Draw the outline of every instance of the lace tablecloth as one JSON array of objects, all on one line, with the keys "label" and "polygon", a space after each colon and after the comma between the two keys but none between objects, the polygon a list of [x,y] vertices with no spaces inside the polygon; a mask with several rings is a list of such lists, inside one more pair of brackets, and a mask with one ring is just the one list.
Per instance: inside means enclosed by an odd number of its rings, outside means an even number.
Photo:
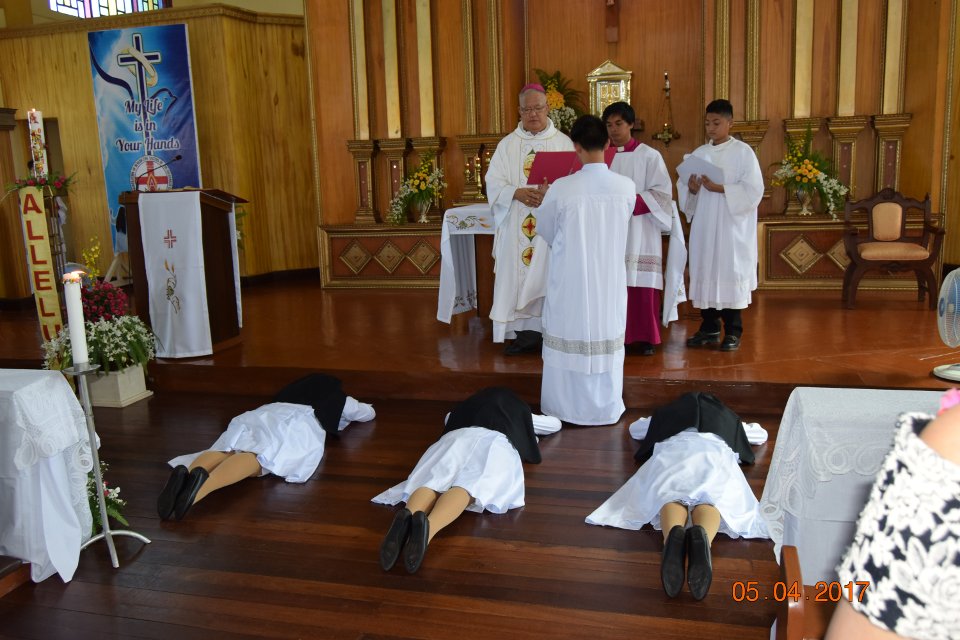
[{"label": "lace tablecloth", "polygon": [[494,219],[489,206],[486,202],[449,209],[445,211],[441,235],[441,268],[438,298],[437,319],[449,324],[453,315],[477,309],[476,260],[474,235],[482,234],[491,235],[495,233]]},{"label": "lace tablecloth", "polygon": [[0,553],[30,561],[33,581],[40,581],[58,572],[65,582],[71,579],[78,563],[80,544],[91,535],[92,521],[86,491],[87,473],[92,469],[92,457],[84,413],[72,389],[62,374],[54,371],[0,369],[0,510]]},{"label": "lace tablecloth", "polygon": [[799,387],[793,391],[785,408],[761,501],[761,509],[776,546],[777,558],[783,544],[798,546],[805,584],[835,579],[835,566],[852,538],[858,516],[868,497],[875,475],[892,446],[897,416],[904,411],[924,411],[935,414],[941,393],[933,391],[916,391]]}]

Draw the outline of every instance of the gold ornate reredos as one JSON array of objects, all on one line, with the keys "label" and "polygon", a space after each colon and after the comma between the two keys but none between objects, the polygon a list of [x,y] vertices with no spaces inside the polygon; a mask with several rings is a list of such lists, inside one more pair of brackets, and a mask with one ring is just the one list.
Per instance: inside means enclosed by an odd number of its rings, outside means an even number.
[{"label": "gold ornate reredos", "polygon": [[592,71],[587,74],[590,113],[599,117],[608,105],[621,100],[630,104],[632,71],[625,70],[608,59]]}]

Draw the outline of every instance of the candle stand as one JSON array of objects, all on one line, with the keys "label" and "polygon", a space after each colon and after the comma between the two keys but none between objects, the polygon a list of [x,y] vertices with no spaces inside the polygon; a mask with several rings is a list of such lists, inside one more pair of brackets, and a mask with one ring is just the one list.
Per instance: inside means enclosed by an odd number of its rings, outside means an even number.
[{"label": "candle stand", "polygon": [[93,460],[93,468],[102,528],[101,532],[87,540],[81,547],[82,551],[100,539],[105,539],[107,544],[113,568],[120,568],[114,543],[113,536],[126,536],[133,537],[145,543],[151,542],[148,538],[136,532],[127,530],[111,530],[107,513],[104,489],[97,446],[97,438],[89,391],[87,376],[95,373],[100,368],[97,364],[81,363],[68,368],[63,372],[73,376],[77,381],[85,416],[89,439]]}]

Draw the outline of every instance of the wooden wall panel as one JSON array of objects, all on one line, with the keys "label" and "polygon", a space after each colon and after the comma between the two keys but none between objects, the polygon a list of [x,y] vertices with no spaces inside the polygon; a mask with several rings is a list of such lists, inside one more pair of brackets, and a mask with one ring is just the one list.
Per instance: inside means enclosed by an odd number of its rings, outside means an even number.
[{"label": "wooden wall panel", "polygon": [[[319,173],[320,210],[319,217],[322,224],[352,224],[357,201],[354,185],[353,161],[345,143],[354,137],[352,102],[351,59],[349,37],[348,3],[319,0],[306,0],[305,11],[310,54],[310,71],[312,84],[314,116],[316,120],[316,150]],[[373,126],[384,122],[383,114],[371,111],[371,131],[375,130]],[[370,30],[379,25],[372,25],[369,16],[365,16],[367,43],[373,40]],[[382,69],[382,57],[378,59],[368,54],[369,67]],[[366,3],[375,6],[379,12],[379,3]],[[374,90],[375,84],[371,82],[370,91]],[[299,170],[307,171],[307,164]]]},{"label": "wooden wall panel", "polygon": [[[682,160],[682,156],[703,142],[703,107],[701,95],[701,80],[703,65],[701,49],[701,24],[702,4],[700,0],[651,1],[623,3],[620,9],[620,39],[610,50],[605,43],[605,9],[603,5],[587,0],[571,0],[562,14],[555,11],[555,3],[545,0],[528,0],[529,25],[550,25],[550,29],[530,28],[530,65],[551,71],[559,69],[579,90],[587,92],[586,74],[606,59],[611,49],[615,50],[612,61],[632,72],[632,105],[647,127],[640,140],[661,152],[671,170]],[[674,122],[682,137],[666,148],[650,138],[657,125],[658,115],[662,119],[663,73],[666,69],[670,72]]]},{"label": "wooden wall panel", "polygon": [[[793,19],[793,0],[761,1],[760,69],[759,118],[769,120],[769,128],[759,148],[760,165],[768,182],[771,173],[775,169],[772,165],[782,159],[785,149],[785,136],[782,123],[784,119],[792,117]],[[781,188],[772,188],[771,197],[761,205],[761,213],[780,213],[785,206],[785,191]]]},{"label": "wooden wall panel", "polygon": [[[857,115],[872,115],[880,113],[882,66],[883,30],[884,15],[882,11],[874,10],[862,3],[858,12],[857,57],[857,69],[855,102]],[[857,198],[869,197],[874,191],[876,168],[876,135],[872,126],[868,124],[859,135],[857,141],[856,172]]]},{"label": "wooden wall panel", "polygon": [[728,71],[730,91],[727,97],[735,107],[735,112],[737,119],[744,119],[746,110],[745,102],[746,88],[746,22],[747,4],[746,0],[731,0],[730,4],[729,31],[729,40],[730,46]]},{"label": "wooden wall panel", "polygon": [[[309,130],[302,18],[260,15],[224,7],[209,7],[62,23],[0,32],[0,76],[7,104],[23,111],[34,107],[58,121],[65,171],[76,172],[76,185],[70,191],[70,222],[67,226],[68,259],[76,259],[93,235],[106,247],[110,236],[97,132],[86,31],[159,24],[187,23],[193,77],[201,170],[205,186],[221,188],[252,200],[245,223],[248,239],[240,270],[246,275],[316,266],[320,263],[315,242],[301,240],[312,235],[316,217],[311,205],[310,136],[290,136],[280,130]],[[266,198],[267,184],[281,186],[279,197]],[[103,251],[100,268],[105,271],[110,261],[109,250]]]},{"label": "wooden wall panel", "polygon": [[[928,191],[934,200],[938,200],[939,175],[934,176],[932,171],[937,155],[937,147],[943,136],[942,105],[937,104],[938,83],[946,76],[947,69],[938,64],[938,50],[941,46],[940,39],[943,35],[939,28],[942,17],[941,8],[950,3],[936,3],[914,2],[909,4],[909,13],[907,19],[907,42],[904,62],[908,70],[904,85],[904,111],[912,114],[911,123],[904,135],[901,156],[900,191],[921,199]],[[935,211],[939,209],[934,201]]]},{"label": "wooden wall panel", "polygon": [[[839,0],[815,0],[814,11],[813,62],[812,68],[811,116],[832,116],[836,114],[837,100],[837,73],[839,61]],[[832,144],[829,134],[824,134],[825,146],[821,147],[829,154]]]},{"label": "wooden wall panel", "polygon": [[[467,133],[466,82],[473,82],[473,78],[466,78],[462,46],[464,34],[460,2],[434,2],[432,7],[435,97],[438,135],[446,137],[447,150],[444,159],[447,194],[461,194],[464,186],[463,170],[465,159],[456,142],[455,136]],[[448,197],[448,205],[454,198]]]},{"label": "wooden wall panel", "polygon": [[[31,292],[26,259],[24,250],[18,248],[24,247],[22,226],[18,206],[18,199],[16,193],[5,197],[0,194],[0,270],[0,299],[19,299],[28,297]],[[0,129],[0,188],[16,179],[11,144],[12,131]]]}]

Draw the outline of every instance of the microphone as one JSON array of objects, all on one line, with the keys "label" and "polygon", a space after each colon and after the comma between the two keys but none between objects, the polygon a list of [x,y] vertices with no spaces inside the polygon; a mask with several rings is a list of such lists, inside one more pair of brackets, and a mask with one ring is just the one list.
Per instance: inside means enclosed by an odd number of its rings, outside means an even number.
[{"label": "microphone", "polygon": [[[180,153],[171,159],[153,168],[154,172],[161,168],[165,167],[177,161],[182,160],[183,157]],[[147,189],[141,189],[138,185],[138,191],[144,191]],[[146,175],[149,171],[140,176]],[[144,187],[147,185],[143,185]]]}]

